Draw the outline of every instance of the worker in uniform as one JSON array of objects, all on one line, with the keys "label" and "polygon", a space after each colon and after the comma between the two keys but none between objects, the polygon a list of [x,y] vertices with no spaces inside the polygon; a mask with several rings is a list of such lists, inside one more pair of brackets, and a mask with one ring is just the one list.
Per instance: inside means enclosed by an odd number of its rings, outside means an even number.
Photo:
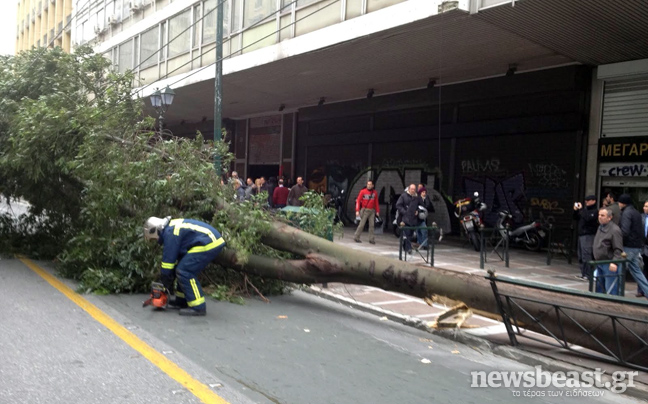
[{"label": "worker in uniform", "polygon": [[205,296],[197,278],[199,274],[210,262],[214,260],[225,246],[225,242],[220,233],[210,225],[196,220],[188,219],[178,219],[150,217],[145,223],[144,228],[145,239],[158,241],[163,247],[163,255],[161,267],[161,281],[169,293],[173,293],[175,285],[175,299],[169,302],[169,308],[179,309],[179,315],[194,316],[204,316],[206,312]]}]

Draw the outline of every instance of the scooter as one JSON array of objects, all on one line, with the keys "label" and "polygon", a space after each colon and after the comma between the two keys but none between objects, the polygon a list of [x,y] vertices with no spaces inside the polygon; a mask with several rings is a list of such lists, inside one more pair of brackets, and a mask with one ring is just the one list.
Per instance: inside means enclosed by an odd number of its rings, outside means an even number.
[{"label": "scooter", "polygon": [[506,224],[512,222],[512,215],[507,211],[500,211],[496,226],[501,236],[504,240],[508,237],[510,243],[520,244],[530,251],[538,251],[541,247],[545,232],[543,224],[540,221],[536,220],[530,223],[507,231]]},{"label": "scooter", "polygon": [[478,230],[483,223],[481,213],[487,209],[487,205],[479,200],[479,193],[475,192],[472,199],[470,198],[464,198],[455,202],[455,216],[459,218],[462,230],[476,251],[480,251],[480,235]]},{"label": "scooter", "polygon": [[334,225],[341,222],[344,224],[343,216],[344,216],[343,210],[344,206],[344,189],[340,189],[337,196],[329,202],[329,207],[334,208],[335,210]]}]

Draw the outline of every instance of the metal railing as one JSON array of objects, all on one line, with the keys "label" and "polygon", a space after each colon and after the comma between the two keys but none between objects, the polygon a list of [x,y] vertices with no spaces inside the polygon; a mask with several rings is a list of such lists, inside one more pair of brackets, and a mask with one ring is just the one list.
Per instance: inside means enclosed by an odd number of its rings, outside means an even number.
[{"label": "metal railing", "polygon": [[[399,260],[403,261],[407,261],[407,256],[411,255],[415,252],[419,254],[423,260],[431,266],[434,266],[434,251],[436,240],[438,233],[438,227],[434,222],[430,227],[416,226],[400,226],[399,251]],[[425,250],[425,255],[421,253],[420,249],[412,249],[410,253],[404,249],[405,235],[405,230],[413,230],[411,231],[423,230],[427,231],[427,247]]]},{"label": "metal railing", "polygon": [[[509,268],[509,241],[510,237],[508,236],[509,230],[508,225],[505,229],[491,228],[486,228],[480,225],[479,229],[480,239],[480,269],[484,269],[486,263],[487,263],[489,255],[493,255],[494,254],[498,256],[500,260],[505,262],[505,267]],[[502,231],[504,231],[506,235],[502,236]]]},{"label": "metal railing", "polygon": [[[490,282],[498,308],[512,346],[519,346],[518,337],[523,337],[533,341],[567,350],[579,355],[609,362],[616,363],[633,368],[648,371],[648,365],[642,362],[642,357],[648,349],[648,338],[638,335],[626,325],[630,323],[639,323],[648,327],[648,320],[615,313],[606,313],[599,310],[576,307],[561,303],[561,299],[555,299],[551,301],[505,293],[499,290],[497,282],[572,296],[585,297],[589,299],[612,301],[648,309],[648,303],[614,296],[598,294],[549,286],[531,282],[496,276],[490,269],[486,277]],[[601,352],[581,348],[567,341],[564,325],[572,323],[582,332],[583,337],[594,342]],[[625,355],[619,332],[632,335],[637,345],[632,354]],[[600,341],[595,332],[609,320],[613,331],[613,341]],[[593,321],[597,326],[589,328],[575,319],[574,312],[586,313],[590,317],[599,317],[601,321]],[[550,339],[537,338],[529,331],[523,328],[523,324],[533,324],[540,328]],[[526,302],[547,306],[541,315],[534,315],[524,308]],[[551,331],[555,326],[559,327],[557,333]]]},{"label": "metal railing", "polygon": [[[547,224],[547,230],[548,234],[547,239],[547,253],[546,264],[551,265],[552,260],[556,255],[565,257],[568,264],[572,265],[572,255],[573,251],[572,249],[573,245],[572,241],[572,237],[570,236],[558,242],[553,241],[554,239],[554,229],[553,224]],[[571,232],[573,234],[573,228]]]},{"label": "metal railing", "polygon": [[[612,260],[590,261],[587,263],[590,269],[588,274],[589,284],[589,291],[592,292],[623,296],[625,295],[625,283],[628,261],[625,257],[625,253],[623,253],[624,259],[618,260]],[[612,273],[605,275],[596,272],[598,268],[602,273],[601,265],[607,265],[612,264],[618,265],[616,273]],[[608,279],[612,279],[608,288]],[[614,291],[617,293],[610,293]]]}]

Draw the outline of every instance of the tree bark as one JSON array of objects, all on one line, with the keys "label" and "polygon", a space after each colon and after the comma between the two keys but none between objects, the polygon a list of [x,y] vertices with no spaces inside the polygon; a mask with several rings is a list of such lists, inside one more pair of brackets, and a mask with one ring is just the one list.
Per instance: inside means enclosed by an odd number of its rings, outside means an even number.
[{"label": "tree bark", "polygon": [[[234,251],[226,250],[218,257],[222,265],[245,272],[265,277],[306,284],[329,282],[337,282],[367,285],[422,298],[437,295],[463,302],[473,309],[499,315],[498,306],[489,280],[482,276],[462,273],[424,266],[419,266],[348,248],[301,231],[285,224],[273,223],[270,231],[262,239],[263,243],[278,250],[287,251],[305,258],[300,260],[283,260],[251,255],[247,262],[243,262]],[[615,353],[620,348],[624,359],[639,352],[645,347],[634,334],[648,341],[648,330],[644,323],[627,320],[622,321],[623,325],[613,324],[609,318],[568,308],[585,309],[598,313],[605,313],[648,321],[648,310],[618,302],[594,299],[500,283],[497,288],[504,294],[545,302],[560,302],[565,309],[560,322],[553,307],[533,301],[516,299],[518,306],[514,309],[523,328],[547,335],[554,335],[569,342],[606,354],[608,349]],[[634,363],[648,363],[648,352],[644,351],[630,361]],[[590,336],[584,332],[575,320],[591,332]],[[618,345],[614,335],[615,327],[619,338]],[[529,316],[521,315],[524,311],[528,312]],[[541,324],[533,319],[542,319]],[[574,321],[563,315],[568,314]]]}]

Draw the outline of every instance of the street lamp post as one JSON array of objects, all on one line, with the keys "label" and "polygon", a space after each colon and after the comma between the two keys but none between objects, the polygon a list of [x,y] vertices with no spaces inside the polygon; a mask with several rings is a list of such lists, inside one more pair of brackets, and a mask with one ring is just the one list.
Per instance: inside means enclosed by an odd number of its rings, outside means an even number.
[{"label": "street lamp post", "polygon": [[151,94],[150,99],[152,105],[158,114],[158,121],[159,131],[162,132],[164,123],[164,115],[172,104],[174,99],[175,93],[168,85],[166,88],[161,91],[157,90]]}]

